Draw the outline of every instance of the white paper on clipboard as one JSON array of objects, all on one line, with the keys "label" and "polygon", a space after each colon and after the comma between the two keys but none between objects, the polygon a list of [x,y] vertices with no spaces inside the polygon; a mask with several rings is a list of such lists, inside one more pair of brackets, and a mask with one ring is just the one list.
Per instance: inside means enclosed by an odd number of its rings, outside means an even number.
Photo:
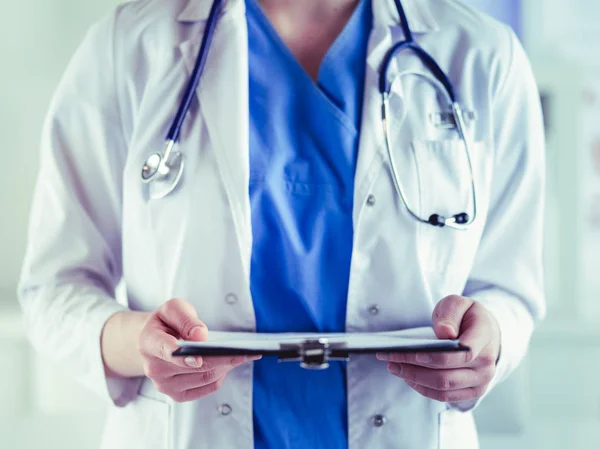
[{"label": "white paper on clipboard", "polygon": [[395,348],[430,349],[456,349],[459,345],[459,340],[441,340],[437,339],[432,328],[425,327],[398,331],[367,333],[255,333],[209,331],[208,340],[203,342],[178,341],[179,348],[219,348],[258,351],[276,351],[280,349],[282,344],[288,345],[301,344],[309,340],[316,340],[325,339],[331,344],[343,344],[345,348],[366,350],[373,349]]}]

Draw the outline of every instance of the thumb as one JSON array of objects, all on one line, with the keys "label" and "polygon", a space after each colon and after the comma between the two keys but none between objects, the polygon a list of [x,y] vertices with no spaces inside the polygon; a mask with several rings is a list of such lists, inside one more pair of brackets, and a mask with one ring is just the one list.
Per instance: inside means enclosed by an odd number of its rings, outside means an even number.
[{"label": "thumb", "polygon": [[176,336],[184,340],[199,341],[205,341],[208,337],[208,330],[206,326],[202,321],[198,319],[197,314],[193,306],[187,302],[180,299],[172,299],[164,304],[159,310],[158,316],[165,324],[177,334]]},{"label": "thumb", "polygon": [[204,341],[208,340],[208,330],[205,324],[202,321],[198,320],[197,321],[199,324],[191,329],[189,332],[187,340],[192,341]]},{"label": "thumb", "polygon": [[432,318],[434,331],[438,339],[455,339],[459,337],[461,325],[463,318],[466,313],[474,303],[473,299],[455,295],[451,295],[441,300],[436,306],[433,312]]}]

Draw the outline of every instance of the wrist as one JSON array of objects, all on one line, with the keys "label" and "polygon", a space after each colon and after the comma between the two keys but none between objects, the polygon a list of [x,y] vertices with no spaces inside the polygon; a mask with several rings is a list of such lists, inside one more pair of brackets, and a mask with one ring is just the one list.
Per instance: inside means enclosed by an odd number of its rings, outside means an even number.
[{"label": "wrist", "polygon": [[102,354],[105,370],[107,377],[136,377],[144,375],[143,370],[142,358],[138,348],[138,341],[143,328],[150,314],[146,312],[124,311],[115,314],[108,319],[104,326],[101,338],[101,346]]}]

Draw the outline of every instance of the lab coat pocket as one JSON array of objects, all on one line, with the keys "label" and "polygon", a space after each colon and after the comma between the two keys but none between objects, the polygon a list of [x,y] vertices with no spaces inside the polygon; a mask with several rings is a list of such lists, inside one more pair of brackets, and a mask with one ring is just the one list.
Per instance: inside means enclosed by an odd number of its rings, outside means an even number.
[{"label": "lab coat pocket", "polygon": [[421,213],[425,219],[433,214],[439,214],[448,217],[463,212],[471,213],[472,205],[470,196],[471,190],[471,179],[465,147],[461,140],[444,140],[440,141],[417,141],[413,142],[420,186],[421,206]]},{"label": "lab coat pocket", "polygon": [[114,407],[109,410],[101,448],[106,449],[169,449],[170,408],[170,404],[154,398],[138,395],[136,399],[123,408]]},{"label": "lab coat pocket", "polygon": [[471,413],[465,413],[452,408],[439,413],[439,436],[438,449],[478,449],[479,445],[475,422]]},{"label": "lab coat pocket", "polygon": [[[449,217],[466,212],[471,218],[474,213],[472,178],[466,150],[462,140],[454,140],[414,141],[413,146],[418,173],[420,198],[419,211],[420,216],[425,219],[434,214]],[[427,272],[444,273],[457,269],[462,272],[473,262],[483,226],[490,194],[492,158],[485,144],[479,142],[471,145],[470,154],[475,188],[477,212],[477,221],[467,230],[454,230],[447,227],[421,226],[420,231],[420,244],[423,267]]]}]

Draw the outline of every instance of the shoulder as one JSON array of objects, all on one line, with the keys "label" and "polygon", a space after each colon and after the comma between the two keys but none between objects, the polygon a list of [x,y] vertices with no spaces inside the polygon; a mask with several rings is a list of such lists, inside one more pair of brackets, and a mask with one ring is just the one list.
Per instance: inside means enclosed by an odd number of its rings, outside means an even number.
[{"label": "shoulder", "polygon": [[473,27],[480,30],[482,26],[493,26],[501,23],[479,9],[467,4],[462,0],[413,0],[425,7],[438,24],[459,24],[465,27]]},{"label": "shoulder", "polygon": [[[202,5],[211,0],[134,0],[122,4],[114,8],[90,28],[85,38],[79,47],[66,73],[65,89],[73,92],[73,87],[67,86],[86,85],[81,90],[97,96],[94,104],[104,104],[108,108],[116,108],[121,115],[123,121],[130,125],[145,96],[147,87],[154,76],[160,78],[166,73],[177,70],[182,63],[178,47],[198,31],[198,28],[177,20],[189,4]],[[110,115],[115,116],[114,110]]]},{"label": "shoulder", "polygon": [[482,52],[493,52],[509,58],[517,39],[511,28],[476,8],[470,6],[459,0],[417,0],[422,2],[437,25],[440,34],[451,34],[465,46],[477,49]]},{"label": "shoulder", "polygon": [[438,31],[431,33],[432,45],[436,41],[449,43],[446,47],[449,70],[455,80],[459,81],[463,96],[467,95],[480,114],[482,123],[490,123],[496,134],[496,144],[502,146],[506,154],[518,155],[519,144],[500,144],[510,137],[514,139],[525,139],[534,143],[531,148],[524,147],[523,151],[541,151],[543,147],[543,128],[538,89],[531,63],[521,43],[511,27],[468,5],[459,0],[414,0],[421,2],[429,11]]},{"label": "shoulder", "polygon": [[481,11],[464,3],[460,0],[414,0],[419,2],[431,17],[437,31],[431,34],[431,39],[447,43],[452,55],[449,55],[452,60],[460,62],[459,66],[471,68],[481,79],[485,79],[490,87],[492,96],[505,83],[511,72],[516,71],[531,72],[528,59],[518,38],[511,27],[495,19]]},{"label": "shoulder", "polygon": [[[176,38],[180,29],[177,18],[181,12],[191,0],[133,0],[121,4],[113,8],[102,18],[91,26],[87,34],[88,43],[98,48],[115,49],[115,48],[125,50],[129,48],[133,49],[150,42],[157,44],[169,42],[171,36]],[[194,0],[199,3],[206,0]]]},{"label": "shoulder", "polygon": [[[114,10],[112,16],[115,26],[115,31],[121,38],[131,40],[139,39],[150,34],[175,28],[178,24],[177,18],[184,9],[190,0],[134,0],[120,5]],[[210,0],[197,0],[201,2]]]}]

